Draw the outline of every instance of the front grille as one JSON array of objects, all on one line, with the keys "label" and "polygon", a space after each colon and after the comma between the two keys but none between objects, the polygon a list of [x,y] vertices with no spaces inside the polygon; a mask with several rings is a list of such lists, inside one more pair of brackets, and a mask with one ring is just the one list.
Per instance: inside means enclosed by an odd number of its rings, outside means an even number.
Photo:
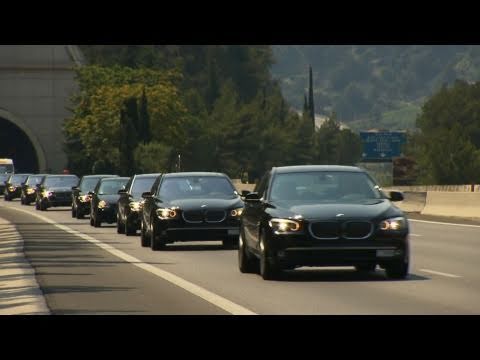
[{"label": "front grille", "polygon": [[343,229],[343,237],[350,239],[362,239],[366,238],[370,236],[373,230],[373,225],[371,222],[359,221],[357,222],[352,221],[344,223]]},{"label": "front grille", "polygon": [[207,211],[205,215],[205,221],[208,222],[212,223],[215,222],[222,222],[226,217],[226,211],[220,210],[209,210],[211,211]]},{"label": "front grille", "polygon": [[183,211],[182,214],[183,219],[187,222],[192,223],[199,223],[203,222],[203,213],[204,212],[195,210],[193,211]]},{"label": "front grille", "polygon": [[319,222],[311,223],[309,228],[312,236],[319,239],[338,239],[340,231],[340,224],[337,222],[328,222]]},{"label": "front grille", "polygon": [[54,192],[53,195],[57,200],[69,200],[71,197],[71,192]]},{"label": "front grille", "polygon": [[332,240],[341,238],[350,239],[364,239],[369,237],[373,232],[373,223],[366,221],[348,221],[341,223],[342,222],[325,221],[310,223],[309,230],[312,236],[317,239]]}]

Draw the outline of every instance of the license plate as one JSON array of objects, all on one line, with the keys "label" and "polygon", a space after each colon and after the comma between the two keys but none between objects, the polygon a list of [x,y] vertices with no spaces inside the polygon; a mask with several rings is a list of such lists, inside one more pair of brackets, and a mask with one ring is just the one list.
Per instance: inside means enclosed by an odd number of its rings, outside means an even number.
[{"label": "license plate", "polygon": [[237,229],[233,229],[235,230],[228,230],[228,235],[239,235],[239,230]]},{"label": "license plate", "polygon": [[390,257],[394,256],[394,250],[377,250],[376,253],[377,257]]}]

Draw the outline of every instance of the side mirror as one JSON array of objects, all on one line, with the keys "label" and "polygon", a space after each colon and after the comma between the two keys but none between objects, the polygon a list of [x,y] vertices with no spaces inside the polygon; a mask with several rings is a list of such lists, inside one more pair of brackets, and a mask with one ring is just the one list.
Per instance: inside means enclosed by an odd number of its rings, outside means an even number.
[{"label": "side mirror", "polygon": [[126,194],[127,193],[126,189],[120,189],[119,191],[118,189],[118,194]]},{"label": "side mirror", "polygon": [[258,202],[260,201],[260,197],[258,193],[254,192],[249,192],[245,197],[245,201],[248,202]]},{"label": "side mirror", "polygon": [[93,196],[94,194],[94,192],[93,191],[89,191],[88,194],[89,196]]},{"label": "side mirror", "polygon": [[143,193],[142,194],[142,198],[150,198],[152,197],[152,193],[150,192],[145,192]]},{"label": "side mirror", "polygon": [[396,191],[390,191],[389,196],[390,194],[390,200],[394,202],[401,201],[405,200],[404,199],[403,193]]},{"label": "side mirror", "polygon": [[78,189],[78,187],[77,186],[73,186],[71,189],[73,190],[71,191],[74,191]]}]

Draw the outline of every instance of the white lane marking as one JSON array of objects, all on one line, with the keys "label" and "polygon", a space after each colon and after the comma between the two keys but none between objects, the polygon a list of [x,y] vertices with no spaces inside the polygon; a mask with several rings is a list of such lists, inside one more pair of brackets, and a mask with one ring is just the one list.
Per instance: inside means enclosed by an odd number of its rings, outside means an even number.
[{"label": "white lane marking", "polygon": [[471,225],[467,224],[449,223],[432,221],[420,220],[412,219],[408,219],[409,222],[414,222],[427,223],[445,225],[460,226],[467,227],[480,228],[480,225]]},{"label": "white lane marking", "polygon": [[37,214],[19,208],[7,207],[9,208],[29,214],[38,218],[64,231],[82,238],[90,242],[129,263],[153,274],[181,288],[234,315],[258,315],[246,308],[218,295],[173,274],[164,270],[158,268],[150,264],[145,263],[140,260],[88,235],[72,229],[67,226],[59,224],[52,220],[41,215]]},{"label": "white lane marking", "polygon": [[420,271],[434,274],[447,277],[454,278],[460,278],[461,276],[456,275],[442,272],[426,269],[419,269]]},{"label": "white lane marking", "polygon": [[410,236],[419,237],[421,237],[423,235],[410,233]]}]

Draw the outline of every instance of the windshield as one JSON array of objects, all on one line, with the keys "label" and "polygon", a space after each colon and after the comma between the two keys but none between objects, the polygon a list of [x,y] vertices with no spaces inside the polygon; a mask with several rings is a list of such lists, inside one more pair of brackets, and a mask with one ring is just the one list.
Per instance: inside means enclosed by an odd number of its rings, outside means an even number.
[{"label": "windshield", "polygon": [[288,173],[278,174],[274,178],[271,190],[270,197],[271,201],[293,201],[299,203],[354,203],[363,202],[367,200],[384,198],[376,185],[365,173],[357,172],[334,172],[322,171],[318,172]]},{"label": "windshield", "polygon": [[207,177],[196,176],[192,177],[178,177],[166,178],[161,185],[158,196],[162,199],[169,200],[196,198],[232,199],[237,196],[234,188],[226,178],[218,176],[218,177],[209,176]]},{"label": "windshield", "polygon": [[8,179],[9,175],[1,174],[0,177],[0,183],[3,183]]},{"label": "windshield", "polygon": [[26,180],[29,175],[12,175],[10,179],[10,183],[14,185],[19,185]]},{"label": "windshield", "polygon": [[116,179],[114,180],[106,180],[101,182],[98,192],[99,195],[111,195],[118,194],[118,191],[125,188],[125,186],[129,179]]},{"label": "windshield", "polygon": [[81,192],[86,193],[93,191],[97,184],[100,179],[99,177],[91,177],[87,178],[83,178],[81,182],[79,187]]},{"label": "windshield", "polygon": [[70,187],[70,188],[77,185],[78,183],[78,178],[73,176],[51,176],[53,177],[48,177],[45,179],[44,186],[47,187]]},{"label": "windshield", "polygon": [[1,165],[0,166],[0,173],[2,174],[9,173],[13,173],[14,169],[13,165],[9,164],[3,164]]},{"label": "windshield", "polygon": [[150,191],[152,186],[156,179],[156,177],[142,177],[140,178],[136,178],[132,185],[131,194],[134,197],[139,197],[143,194],[142,193]]},{"label": "windshield", "polygon": [[43,178],[43,176],[29,176],[26,182],[26,185],[30,185],[37,186],[35,185],[40,184]]}]

